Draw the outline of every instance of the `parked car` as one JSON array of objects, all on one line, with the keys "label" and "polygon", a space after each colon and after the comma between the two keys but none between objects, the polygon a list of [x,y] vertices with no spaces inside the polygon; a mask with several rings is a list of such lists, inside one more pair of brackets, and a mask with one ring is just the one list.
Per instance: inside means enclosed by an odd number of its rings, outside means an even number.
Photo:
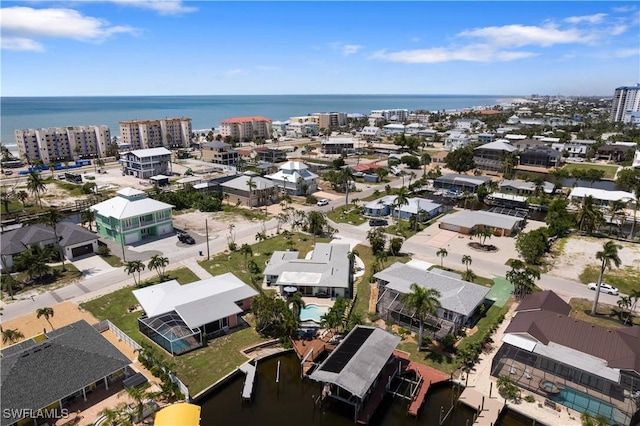
[{"label": "parked car", "polygon": [[8,176],[13,174],[13,171],[9,170],[4,170],[4,174]]},{"label": "parked car", "polygon": [[329,204],[329,200],[325,199],[322,199],[317,202],[318,207],[319,206],[325,206]]},{"label": "parked car", "polygon": [[191,244],[189,245],[195,244],[195,242],[194,238],[187,233],[178,233],[178,237],[179,241],[186,244]]},{"label": "parked car", "polygon": [[[610,285],[603,282],[600,286],[600,291],[604,293],[607,293],[613,295],[618,295],[620,291],[616,288]],[[588,283],[588,288],[595,291],[597,288],[597,283]]]},{"label": "parked car", "polygon": [[370,219],[369,221],[369,225],[372,226],[386,226],[388,223],[386,219]]}]

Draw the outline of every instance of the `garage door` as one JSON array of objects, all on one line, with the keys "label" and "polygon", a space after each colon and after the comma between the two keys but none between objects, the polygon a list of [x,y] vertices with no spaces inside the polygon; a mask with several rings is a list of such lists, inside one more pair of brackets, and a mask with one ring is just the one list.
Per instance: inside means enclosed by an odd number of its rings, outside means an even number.
[{"label": "garage door", "polygon": [[72,248],[71,253],[72,251],[72,257],[75,258],[86,254],[93,253],[93,247],[91,243],[89,244],[78,247]]},{"label": "garage door", "polygon": [[448,230],[456,232],[460,232],[460,226],[443,222],[440,222],[440,223],[439,227],[442,229]]},{"label": "garage door", "polygon": [[169,233],[171,233],[173,229],[171,224],[167,224],[158,227],[158,235],[163,235]]},{"label": "garage door", "polygon": [[139,239],[138,233],[131,233],[129,234],[125,234],[125,244],[131,244],[137,242]]}]

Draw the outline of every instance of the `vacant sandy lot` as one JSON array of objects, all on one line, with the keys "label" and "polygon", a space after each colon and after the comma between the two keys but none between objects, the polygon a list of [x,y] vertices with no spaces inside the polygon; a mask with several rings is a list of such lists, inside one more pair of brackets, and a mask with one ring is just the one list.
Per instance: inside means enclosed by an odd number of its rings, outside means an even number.
[{"label": "vacant sandy lot", "polygon": [[[586,266],[591,264],[600,266],[600,262],[596,258],[596,253],[602,250],[602,246],[608,240],[588,237],[570,237],[565,244],[562,254],[557,257],[553,260],[553,266],[548,274],[573,280],[577,280],[579,276],[584,270]],[[621,268],[628,266],[640,269],[640,245],[621,242],[616,242],[623,247],[618,253],[622,263]]]},{"label": "vacant sandy lot", "polygon": [[[236,233],[255,223],[245,219],[242,216],[223,212],[204,213],[202,212],[188,212],[190,213],[174,214],[173,220],[175,228],[191,231],[201,235],[206,235],[206,228],[208,225],[209,235],[220,234],[227,234],[229,230],[229,225],[234,224]],[[205,226],[205,219],[207,223]]]}]

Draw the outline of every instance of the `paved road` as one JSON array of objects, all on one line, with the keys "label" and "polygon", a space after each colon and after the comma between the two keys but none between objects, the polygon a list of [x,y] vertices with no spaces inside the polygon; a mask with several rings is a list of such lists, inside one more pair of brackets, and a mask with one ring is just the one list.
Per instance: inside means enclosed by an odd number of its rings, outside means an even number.
[{"label": "paved road", "polygon": [[[66,300],[81,302],[95,298],[133,284],[133,278],[126,274],[122,267],[85,279],[80,282],[59,289],[38,294],[8,303],[2,302],[0,304],[3,308],[1,320],[9,320],[24,315],[42,307],[51,306]],[[541,288],[552,290],[565,299],[573,297],[593,298],[594,293],[583,284],[544,274],[538,284]],[[184,266],[181,262],[188,259],[202,259],[198,252],[202,251],[206,256],[206,242],[181,248],[163,253],[170,261],[169,269]],[[505,258],[498,257],[496,262],[479,259],[473,259],[473,269],[479,275],[490,277],[505,275],[509,268],[504,265]],[[439,264],[439,259],[436,255],[437,248],[424,244],[419,244],[409,239],[404,244],[403,251],[417,258]],[[339,231],[337,236],[358,240],[367,245],[366,235],[369,224],[357,226],[330,222]],[[236,244],[255,243],[255,234],[262,230],[263,223],[258,222],[236,232]],[[220,236],[216,238],[211,238],[209,242],[211,256],[227,249],[227,239]],[[320,207],[314,206],[303,207],[303,210],[316,210],[327,211],[344,204],[344,197],[330,202],[327,206]],[[463,252],[448,251],[447,261],[460,265]],[[362,198],[372,195],[376,188],[372,187],[350,195]],[[605,303],[616,304],[618,297],[602,294],[600,300]],[[275,218],[264,223],[267,230],[275,229],[277,222]],[[142,280],[155,276],[155,271],[147,271],[142,274]],[[403,185],[402,178],[390,183],[390,187],[399,187]]]}]

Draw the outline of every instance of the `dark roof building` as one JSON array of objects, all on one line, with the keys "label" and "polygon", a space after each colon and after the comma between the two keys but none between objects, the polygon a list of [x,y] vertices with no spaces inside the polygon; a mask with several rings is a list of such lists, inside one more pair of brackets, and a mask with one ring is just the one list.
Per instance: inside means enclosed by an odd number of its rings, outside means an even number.
[{"label": "dark roof building", "polygon": [[46,407],[64,408],[66,399],[76,394],[85,395],[85,389],[94,384],[101,385],[108,382],[108,378],[118,374],[132,362],[89,324],[83,320],[45,334],[45,339],[29,339],[1,350],[0,366],[1,370],[1,393],[3,412],[9,414],[1,416],[0,425],[10,425],[22,418],[15,415],[30,409],[35,412]]},{"label": "dark roof building", "polygon": [[560,165],[562,154],[558,151],[546,146],[540,146],[526,150],[520,153],[520,165],[525,166],[542,167],[546,168],[557,167]]},{"label": "dark roof building", "polygon": [[543,310],[557,313],[563,315],[568,316],[572,309],[570,305],[563,300],[554,292],[549,290],[539,292],[530,294],[519,304],[515,311],[518,313]]}]

